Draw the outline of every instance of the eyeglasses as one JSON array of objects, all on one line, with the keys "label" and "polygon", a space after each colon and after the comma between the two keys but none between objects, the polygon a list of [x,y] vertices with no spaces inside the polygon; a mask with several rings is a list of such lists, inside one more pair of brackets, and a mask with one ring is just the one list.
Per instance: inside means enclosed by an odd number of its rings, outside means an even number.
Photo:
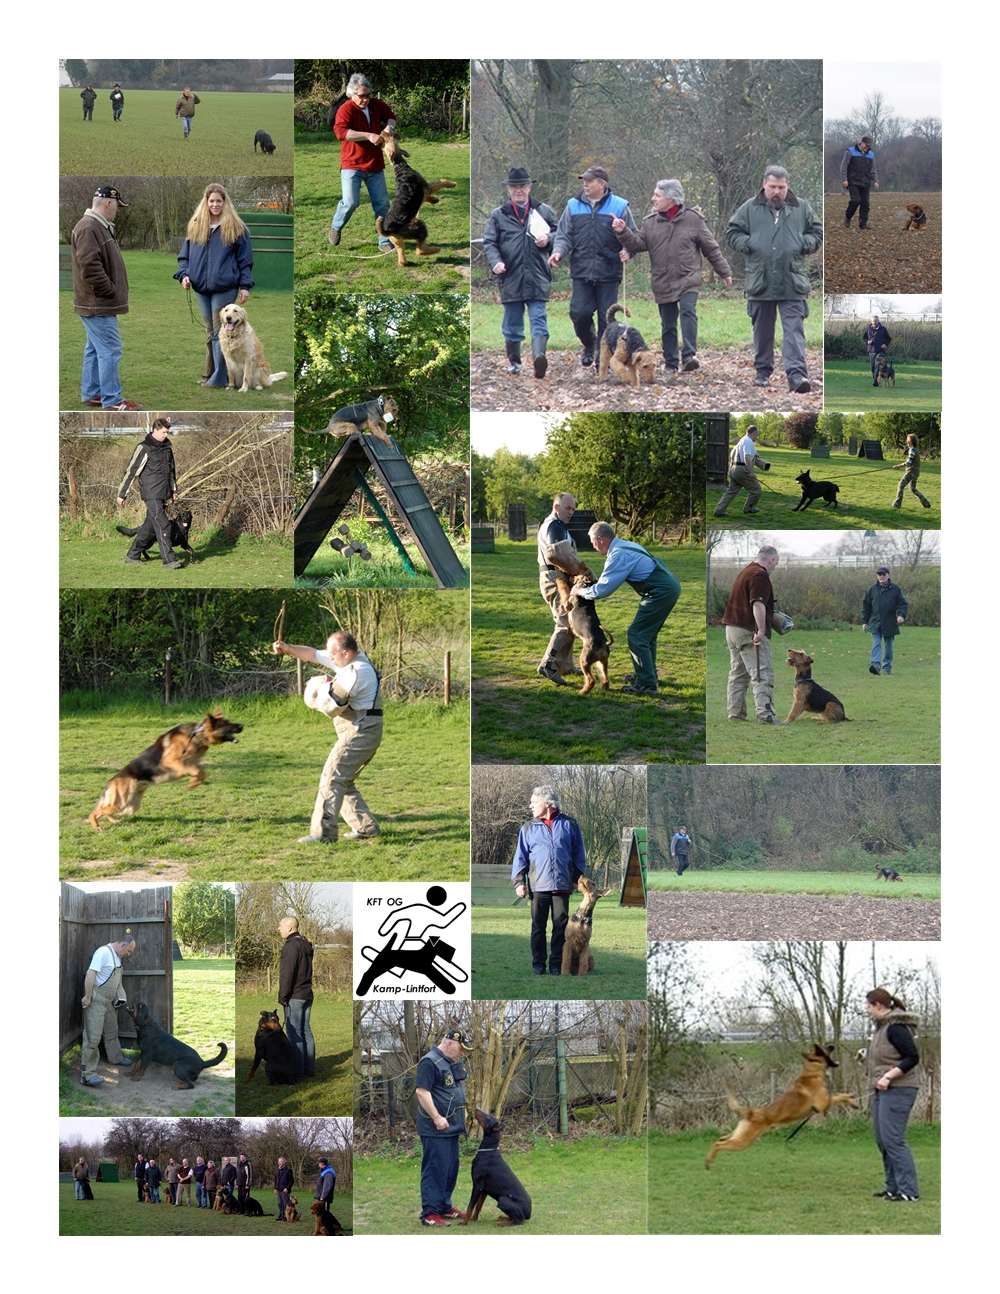
[{"label": "eyeglasses", "polygon": [[367,99],[371,97],[371,92],[359,90],[355,92],[357,98],[362,98]]}]

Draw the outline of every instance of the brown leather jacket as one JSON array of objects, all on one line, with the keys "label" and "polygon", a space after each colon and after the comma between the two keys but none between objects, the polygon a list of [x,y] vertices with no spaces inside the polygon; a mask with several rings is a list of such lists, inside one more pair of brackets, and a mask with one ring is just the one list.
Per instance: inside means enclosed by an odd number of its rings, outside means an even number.
[{"label": "brown leather jacket", "polygon": [[87,317],[116,315],[128,313],[128,280],[124,261],[113,231],[99,218],[88,213],[75,226],[71,234],[74,312]]}]

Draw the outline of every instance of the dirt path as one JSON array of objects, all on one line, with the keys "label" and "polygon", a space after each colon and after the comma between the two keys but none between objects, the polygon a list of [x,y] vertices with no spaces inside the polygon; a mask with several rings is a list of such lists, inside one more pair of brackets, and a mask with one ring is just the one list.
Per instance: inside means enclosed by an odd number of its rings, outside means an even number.
[{"label": "dirt path", "polygon": [[940,903],[936,901],[795,895],[775,895],[718,893],[680,894],[655,892],[649,894],[648,939],[665,941],[708,940],[846,939],[851,940],[940,940]]},{"label": "dirt path", "polygon": [[[100,1061],[97,1072],[104,1080],[103,1084],[90,1090],[97,1100],[106,1105],[108,1114],[171,1116],[199,1106],[198,1114],[209,1108],[214,1112],[221,1112],[226,1108],[234,1114],[234,1074],[233,1053],[231,1048],[229,1054],[220,1066],[202,1072],[193,1088],[174,1090],[173,1085],[177,1080],[172,1070],[160,1065],[150,1065],[139,1082],[132,1082],[121,1069]],[[79,1083],[80,1073],[78,1064],[73,1071],[73,1079]],[[99,1115],[104,1111],[94,1110],[92,1114]],[[205,1055],[218,1053],[213,1049]]]}]

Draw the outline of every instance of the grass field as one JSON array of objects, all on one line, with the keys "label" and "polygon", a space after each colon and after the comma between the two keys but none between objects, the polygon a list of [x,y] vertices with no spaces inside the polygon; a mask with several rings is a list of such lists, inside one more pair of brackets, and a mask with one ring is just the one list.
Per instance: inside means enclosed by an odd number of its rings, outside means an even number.
[{"label": "grass field", "polygon": [[[747,495],[742,492],[730,505],[725,518],[711,518],[713,528],[777,527],[783,530],[846,529],[941,529],[941,461],[922,462],[917,487],[933,504],[929,509],[923,507],[907,488],[901,510],[892,508],[901,472],[894,470],[890,453],[886,463],[872,467],[867,461],[833,451],[830,458],[811,457],[809,451],[767,447],[761,453],[772,465],[770,472],[757,474],[764,488],[759,504],[760,516],[747,516],[742,511]],[[793,511],[803,495],[794,478],[807,469],[814,481],[831,481],[840,486],[837,509],[818,499],[801,511]],[[706,491],[709,516],[721,498],[725,486],[712,486]]]},{"label": "grass field", "polygon": [[[186,564],[182,570],[165,570],[156,544],[150,551],[151,561],[137,565],[127,565],[124,558],[132,541],[118,534],[112,521],[71,522],[65,517],[60,519],[59,585],[65,588],[115,587],[124,588],[225,587],[280,587],[292,585],[293,556],[292,537],[273,533],[263,538],[246,535],[231,538],[224,529],[213,527],[191,538],[197,558],[193,561],[180,549],[174,550]],[[142,510],[135,508],[123,524],[134,526],[141,524]]]},{"label": "grass field", "polygon": [[[169,1093],[169,1100],[177,1103],[170,1109],[142,1101],[145,1092],[152,1094],[150,1076],[167,1077],[172,1085],[173,1076],[162,1067],[151,1067],[137,1085],[125,1080],[120,1084],[121,1100],[116,1097],[115,1088],[108,1080],[112,1072],[102,1064],[101,1076],[107,1078],[101,1089],[85,1089],[80,1082],[80,1045],[72,1048],[60,1058],[59,1113],[63,1116],[95,1115],[100,1116],[154,1114],[160,1117],[189,1116],[230,1116],[234,1114],[234,1064],[235,1036],[234,985],[235,963],[233,959],[187,959],[174,963],[174,1036],[193,1047],[205,1059],[218,1054],[218,1041],[225,1042],[230,1052],[221,1064],[202,1072],[194,1089]],[[139,1055],[134,1039],[121,1038],[126,1059]]]},{"label": "grass field", "polygon": [[[270,388],[240,394],[238,390],[198,386],[205,359],[205,330],[192,293],[186,293],[172,277],[177,268],[176,257],[168,253],[129,251],[123,253],[129,279],[129,314],[117,316],[124,350],[119,370],[124,398],[150,411],[205,410],[215,411],[286,410],[293,404],[292,294],[287,292],[253,292],[247,306],[249,321],[262,340],[272,372],[285,371],[290,375]],[[78,316],[74,313],[72,291],[59,293],[60,329],[59,409],[82,409],[80,382],[86,334]]]},{"label": "grass field", "polygon": [[843,896],[859,894],[865,897],[941,900],[941,875],[908,874],[902,883],[879,882],[874,876],[874,866],[870,872],[786,871],[782,870],[750,871],[715,870],[701,872],[689,868],[680,878],[674,871],[652,871],[647,874],[647,885],[650,890],[721,893],[804,894]]},{"label": "grass field", "polygon": [[[701,762],[704,758],[704,632],[705,557],[703,548],[649,547],[682,583],[681,596],[659,635],[658,667],[663,685],[658,699],[620,694],[623,676],[633,671],[627,648],[627,629],[637,608],[637,596],[626,585],[599,604],[601,623],[615,640],[611,656],[611,690],[579,695],[580,678],[572,676],[568,686],[558,687],[536,673],[553,628],[552,617],[539,592],[536,545],[533,541],[519,544],[500,538],[494,554],[476,554],[473,565],[472,617],[473,635],[473,762],[539,764],[552,762],[585,763]],[[584,558],[598,575],[604,563],[598,554],[586,553]]]},{"label": "grass field", "polygon": [[868,362],[862,358],[855,361],[829,361],[824,364],[824,396],[826,408],[847,412],[892,411],[912,412],[919,411],[940,411],[942,407],[942,361],[921,361],[917,363],[905,363],[895,360],[896,385],[874,388]]},{"label": "grass field", "polygon": [[314,1037],[316,1056],[315,1075],[292,1085],[270,1085],[262,1063],[251,1084],[245,1083],[254,1058],[254,1036],[261,1011],[276,1009],[275,1000],[242,993],[236,996],[236,1114],[240,1116],[280,1116],[353,1117],[352,1063],[353,1047],[352,1001],[325,994],[315,996],[310,1015],[310,1027]]},{"label": "grass field", "polygon": [[296,845],[296,838],[307,833],[319,775],[334,739],[334,728],[296,699],[259,697],[225,702],[226,717],[246,725],[238,744],[211,749],[204,763],[209,780],[190,793],[185,782],[153,787],[139,813],[96,834],[85,820],[108,779],[166,728],[205,713],[215,702],[191,702],[165,708],[155,702],[111,703],[99,712],[66,713],[61,724],[62,812],[61,875],[67,879],[146,875],[163,879],[272,880],[454,880],[468,877],[469,787],[468,706],[459,700],[447,708],[434,702],[385,703],[385,740],[371,764],[359,777],[359,787],[382,826],[382,836],[368,842],[342,840],[332,845]]},{"label": "grass field", "polygon": [[[457,188],[439,191],[437,205],[424,204],[420,213],[429,230],[429,243],[442,248],[440,254],[419,258],[412,243],[406,247],[407,267],[399,267],[395,253],[379,254],[372,210],[366,185],[361,187],[361,203],[343,230],[340,244],[335,248],[327,241],[332,218],[341,196],[339,141],[331,133],[297,135],[295,148],[296,210],[296,292],[330,289],[362,293],[467,291],[469,282],[470,238],[469,141],[441,143],[426,141],[414,136],[402,141],[411,165],[429,180],[451,179]],[[392,167],[386,167],[390,201],[395,191]]]},{"label": "grass field", "polygon": [[[904,628],[896,640],[893,674],[873,676],[868,671],[871,638],[860,631],[798,631],[788,645],[805,648],[814,657],[813,678],[842,701],[850,723],[822,724],[805,715],[792,725],[767,727],[754,723],[752,689],[747,692],[749,722],[743,723],[727,721],[726,688],[730,665],[723,627],[708,628],[708,707],[707,742],[709,763],[936,763],[940,761],[940,630],[936,628]],[[775,711],[782,720],[791,708],[793,672],[784,663],[785,648],[777,637],[771,640],[775,668]]]},{"label": "grass field", "polygon": [[[595,969],[587,976],[534,976],[529,948],[531,917],[529,904],[503,908],[476,906],[472,908],[473,996],[478,999],[611,1000],[645,999],[646,993],[646,909],[621,908],[610,898],[600,901],[594,919],[592,946]],[[579,906],[574,897],[570,904],[571,914]]]},{"label": "grass field", "polygon": [[732,1128],[670,1134],[654,1130],[649,1133],[649,1233],[656,1234],[896,1235],[940,1233],[940,1125],[911,1122],[906,1135],[915,1156],[922,1199],[912,1203],[895,1203],[872,1197],[884,1185],[880,1155],[867,1121],[858,1116],[848,1118],[832,1115],[829,1124],[810,1123],[790,1142],[787,1129],[770,1132],[744,1153],[720,1155],[707,1173],[703,1161],[713,1141]]},{"label": "grass field", "polygon": [[[92,122],[84,122],[79,87],[59,90],[60,174],[158,175],[291,176],[293,167],[293,95],[289,93],[203,92],[190,85],[199,98],[189,140],[184,141],[182,122],[173,115],[182,88],[157,91],[124,89],[125,99],[122,120],[114,124],[109,96],[112,87],[94,87],[97,93]],[[256,130],[263,129],[271,136],[277,150],[269,156],[253,149]]]},{"label": "grass field", "polygon": [[[587,1235],[644,1234],[646,1229],[646,1139],[587,1138],[560,1140],[536,1137],[531,1153],[513,1153],[500,1144],[505,1159],[532,1198],[532,1218],[522,1226],[496,1228],[495,1222],[500,1216],[492,1199],[487,1201],[477,1223],[467,1228],[453,1224],[448,1231],[451,1236]],[[355,1159],[355,1221],[358,1234],[387,1235],[411,1235],[434,1230],[420,1226],[420,1157],[419,1153],[405,1158],[359,1157]],[[471,1194],[471,1163],[479,1144],[478,1137],[462,1143],[462,1159],[453,1199],[454,1207],[466,1212]],[[601,1209],[599,1218],[580,1202],[593,1194],[595,1181],[600,1183],[600,1196],[614,1202],[613,1206]]]},{"label": "grass field", "polygon": [[[75,1202],[73,1183],[59,1183],[59,1235],[64,1236],[279,1236],[283,1237],[312,1236],[314,1220],[308,1210],[312,1195],[304,1190],[298,1194],[301,1219],[298,1224],[278,1223],[276,1216],[277,1208],[273,1188],[261,1183],[254,1187],[252,1194],[268,1216],[252,1218],[189,1207],[174,1208],[165,1203],[137,1208],[135,1184],[131,1180],[117,1183],[92,1183],[94,1202]],[[350,1233],[353,1225],[353,1195],[336,1191],[332,1211],[346,1232]],[[168,1200],[165,1182],[161,1187],[161,1200]]]},{"label": "grass field", "polygon": [[[436,588],[436,581],[407,530],[400,536],[416,573],[411,575],[404,568],[396,549],[385,535],[371,530],[370,537],[364,541],[373,555],[371,561],[349,560],[340,555],[325,542],[320,546],[303,575],[295,579],[296,587],[319,588]],[[466,572],[466,584],[471,560],[469,544],[451,535],[450,540],[454,550]]]}]

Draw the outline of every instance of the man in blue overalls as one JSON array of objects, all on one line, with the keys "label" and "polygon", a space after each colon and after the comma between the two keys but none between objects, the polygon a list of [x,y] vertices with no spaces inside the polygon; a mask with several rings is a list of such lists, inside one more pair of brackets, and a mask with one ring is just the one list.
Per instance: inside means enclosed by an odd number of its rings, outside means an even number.
[{"label": "man in blue overalls", "polygon": [[578,597],[594,599],[608,596],[625,581],[640,595],[639,607],[627,633],[628,646],[635,668],[634,680],[620,689],[626,693],[657,696],[656,646],[658,633],[680,596],[680,583],[659,559],[654,557],[639,544],[616,538],[612,526],[601,521],[590,528],[589,537],[596,550],[607,559],[597,584],[575,590]]},{"label": "man in blue overalls", "polygon": [[417,1129],[422,1145],[421,1186],[421,1224],[430,1227],[442,1227],[464,1217],[452,1204],[452,1193],[457,1181],[459,1169],[459,1137],[466,1134],[465,1120],[466,1096],[463,1084],[468,1075],[461,1061],[463,1052],[471,1050],[471,1043],[460,1029],[453,1029],[418,1062],[416,1077],[416,1095],[418,1102]]}]

